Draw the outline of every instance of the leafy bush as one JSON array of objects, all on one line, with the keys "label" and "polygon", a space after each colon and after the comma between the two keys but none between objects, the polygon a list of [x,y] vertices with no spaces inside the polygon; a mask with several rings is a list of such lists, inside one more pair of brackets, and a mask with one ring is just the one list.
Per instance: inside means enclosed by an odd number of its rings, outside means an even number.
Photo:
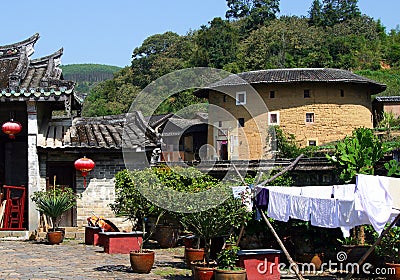
[{"label": "leafy bush", "polygon": [[[377,247],[377,251],[378,255],[384,258],[386,262],[389,262],[400,263],[400,227],[396,226],[390,229],[388,233],[383,238],[380,243]],[[374,237],[378,238],[378,234],[376,232]]]},{"label": "leafy bush", "polygon": [[228,248],[223,250],[218,254],[217,258],[217,262],[218,268],[222,269],[231,270],[239,269],[241,268],[237,268],[236,264],[239,259],[237,254],[240,249],[240,247],[233,245],[232,245]]},{"label": "leafy bush", "polygon": [[[116,201],[111,206],[117,215],[125,216],[132,220],[139,220],[144,221],[145,217],[156,214],[160,215],[166,211],[175,216],[185,229],[191,231],[199,237],[205,240],[206,261],[209,257],[209,250],[212,238],[227,234],[231,228],[239,226],[247,219],[249,214],[239,199],[234,199],[230,188],[218,180],[193,168],[171,168],[164,167],[160,168],[118,172],[116,176]],[[173,210],[178,208],[179,212]]]},{"label": "leafy bush", "polygon": [[352,136],[347,137],[341,141],[337,142],[335,147],[335,151],[333,155],[326,155],[329,161],[335,164],[339,170],[341,179],[346,182],[349,182],[355,179],[356,174],[368,174],[373,175],[375,165],[384,155],[388,150],[387,146],[381,142],[371,129],[365,128],[359,128],[354,130]]}]

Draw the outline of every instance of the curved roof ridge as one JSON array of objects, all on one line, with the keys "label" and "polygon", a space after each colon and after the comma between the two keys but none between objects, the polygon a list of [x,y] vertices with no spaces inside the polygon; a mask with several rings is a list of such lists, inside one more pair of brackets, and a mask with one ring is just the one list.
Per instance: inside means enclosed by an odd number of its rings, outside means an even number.
[{"label": "curved roof ridge", "polygon": [[60,49],[56,51],[52,54],[38,58],[34,59],[33,59],[29,62],[32,64],[42,63],[45,62],[50,59],[56,59],[62,56],[63,52],[63,48],[60,48]]},{"label": "curved roof ridge", "polygon": [[30,44],[34,44],[38,40],[40,36],[39,33],[35,33],[35,34],[27,39],[24,40],[19,42],[7,45],[1,46],[0,47],[0,51],[12,48],[17,48],[29,45]]}]

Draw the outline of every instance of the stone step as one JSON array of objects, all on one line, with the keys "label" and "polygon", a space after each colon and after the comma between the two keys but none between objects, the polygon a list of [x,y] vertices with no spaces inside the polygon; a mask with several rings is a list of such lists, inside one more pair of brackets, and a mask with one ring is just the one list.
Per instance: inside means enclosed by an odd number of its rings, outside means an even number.
[{"label": "stone step", "polygon": [[0,240],[28,240],[29,238],[29,231],[0,231]]},{"label": "stone step", "polygon": [[[85,229],[81,227],[63,227],[65,230],[65,234],[64,238],[83,240],[84,240],[85,233]],[[46,238],[46,232],[45,232],[42,231],[37,233],[37,237],[40,238]]]}]

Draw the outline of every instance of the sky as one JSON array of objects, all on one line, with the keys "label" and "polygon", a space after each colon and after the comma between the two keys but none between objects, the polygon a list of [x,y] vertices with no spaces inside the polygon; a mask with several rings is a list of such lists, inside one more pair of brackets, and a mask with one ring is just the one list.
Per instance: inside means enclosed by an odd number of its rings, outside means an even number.
[{"label": "sky", "polygon": [[[1,20],[3,28],[0,32],[0,45],[6,45],[21,41],[36,33],[40,33],[40,38],[35,45],[35,52],[31,58],[37,58],[51,54],[64,47],[61,64],[90,63],[113,65],[122,67],[130,65],[131,57],[134,48],[139,47],[146,38],[152,35],[172,31],[184,36],[191,30],[198,30],[201,25],[205,25],[215,17],[225,18],[225,13],[227,9],[226,0],[149,0],[145,1],[137,0],[116,0],[112,1],[98,0],[74,0],[62,1],[40,0],[34,1],[20,0],[18,1],[7,1],[1,5]],[[400,23],[400,19],[397,15],[400,8],[400,0],[359,0],[358,5],[362,13],[381,20],[387,31],[395,28]],[[313,0],[280,0],[280,16],[287,15],[306,16]]]}]

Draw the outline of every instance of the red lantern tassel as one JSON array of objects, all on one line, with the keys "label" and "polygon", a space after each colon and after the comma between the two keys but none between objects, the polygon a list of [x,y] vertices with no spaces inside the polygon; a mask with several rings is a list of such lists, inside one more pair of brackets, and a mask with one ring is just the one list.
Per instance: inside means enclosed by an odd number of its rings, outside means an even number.
[{"label": "red lantern tassel", "polygon": [[84,188],[86,188],[86,177],[88,173],[89,172],[83,171],[82,170],[82,175],[84,179]]}]

